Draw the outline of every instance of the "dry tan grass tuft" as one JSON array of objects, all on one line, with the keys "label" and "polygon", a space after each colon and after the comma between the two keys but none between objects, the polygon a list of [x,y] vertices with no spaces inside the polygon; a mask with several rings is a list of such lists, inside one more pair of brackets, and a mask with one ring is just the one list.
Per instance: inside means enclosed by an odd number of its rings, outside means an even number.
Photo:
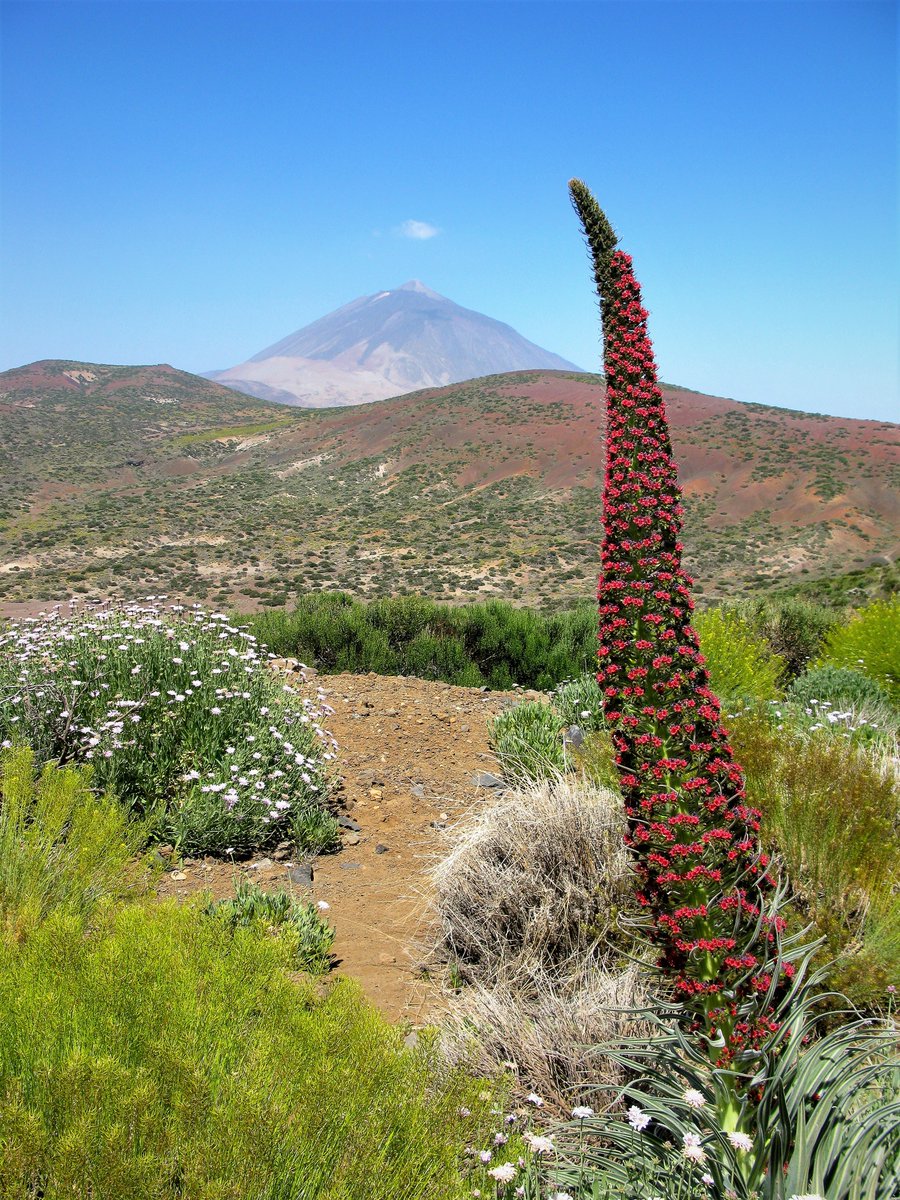
[{"label": "dry tan grass tuft", "polygon": [[522,1094],[535,1091],[544,1099],[549,1112],[567,1116],[573,1105],[587,1102],[599,1111],[612,1101],[622,1077],[614,1063],[595,1047],[639,1031],[639,1023],[624,1010],[644,1002],[639,969],[634,965],[611,971],[585,960],[580,969],[571,969],[569,974],[533,974],[529,990],[505,977],[490,987],[480,983],[461,989],[443,1026],[443,1051],[452,1063],[463,1063],[477,1072],[491,1073],[499,1067],[513,1068]]},{"label": "dry tan grass tuft", "polygon": [[487,983],[517,974],[517,963],[527,976],[536,966],[547,972],[561,966],[574,956],[602,946],[614,929],[619,910],[630,901],[633,883],[623,842],[624,822],[621,801],[610,791],[582,781],[564,778],[528,785],[504,794],[495,804],[473,813],[453,830],[454,846],[432,871],[440,929],[439,946],[467,981]]},{"label": "dry tan grass tuft", "polygon": [[443,1040],[449,1057],[484,1070],[505,1062],[514,1062],[523,1087],[539,1091],[553,1108],[560,1111],[586,1096],[585,1084],[616,1083],[615,1071],[589,1048],[633,1028],[623,1010],[641,1002],[638,970],[623,957],[623,948],[634,949],[618,927],[618,914],[632,907],[634,882],[623,841],[624,823],[621,801],[613,792],[570,776],[505,792],[492,806],[471,813],[453,832],[454,846],[431,871],[436,895],[436,955],[449,965],[449,977],[457,985]]}]

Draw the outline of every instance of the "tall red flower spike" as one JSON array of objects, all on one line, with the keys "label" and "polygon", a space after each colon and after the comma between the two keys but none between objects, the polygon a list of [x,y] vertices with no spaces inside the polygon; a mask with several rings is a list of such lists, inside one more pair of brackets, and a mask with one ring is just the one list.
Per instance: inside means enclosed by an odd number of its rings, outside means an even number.
[{"label": "tall red flower spike", "polygon": [[696,635],[690,624],[692,579],[682,569],[682,499],[641,294],[629,255],[615,249],[616,235],[585,184],[573,179],[570,192],[591,252],[602,314],[607,406],[607,458],[601,576],[598,587],[599,616],[598,681],[602,689],[605,720],[612,734],[628,820],[628,837],[640,883],[638,900],[648,912],[661,966],[671,979],[692,1024],[718,1041],[717,1062],[729,1062],[740,1049],[754,1045],[773,1028],[764,1016],[743,1021],[749,999],[769,991],[771,977],[763,964],[778,921],[763,914],[764,893],[771,885],[757,839],[761,814],[746,803],[742,770],[735,762]]}]

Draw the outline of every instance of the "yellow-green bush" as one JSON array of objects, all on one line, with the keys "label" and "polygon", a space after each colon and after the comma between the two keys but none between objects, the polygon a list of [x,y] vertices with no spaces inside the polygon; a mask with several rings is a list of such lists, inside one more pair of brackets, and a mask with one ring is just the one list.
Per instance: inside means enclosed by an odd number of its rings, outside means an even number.
[{"label": "yellow-green bush", "polygon": [[693,624],[699,636],[701,647],[710,675],[712,689],[722,701],[731,702],[748,700],[765,701],[777,697],[785,668],[784,660],[771,652],[767,643],[737,611],[724,608],[712,608],[694,615]]},{"label": "yellow-green bush", "polygon": [[847,624],[836,627],[826,639],[819,664],[847,668],[861,672],[877,682],[891,696],[895,703],[900,703],[900,597],[895,596],[889,599],[875,601],[859,611]]},{"label": "yellow-green bush", "polygon": [[242,927],[192,908],[136,896],[143,872],[131,864],[135,838],[117,803],[92,796],[84,772],[49,766],[35,782],[30,753],[17,750],[4,758],[0,810],[0,1195],[3,1200],[60,1200],[74,1196],[129,1200],[453,1200],[467,1194],[459,1164],[461,1149],[489,1129],[491,1098],[478,1080],[444,1070],[428,1048],[406,1049],[402,1030],[390,1026],[347,980],[326,991],[294,975],[296,942],[269,937],[258,921]]},{"label": "yellow-green bush", "polygon": [[123,898],[138,889],[147,872],[132,862],[142,837],[140,826],[129,820],[121,806],[112,798],[97,798],[91,791],[89,770],[47,766],[36,780],[34,773],[34,757],[30,750],[22,749],[0,753],[0,929],[19,940],[50,912],[67,912],[85,920],[100,901]]},{"label": "yellow-green bush", "polygon": [[22,944],[3,943],[0,953],[0,1196],[9,1197],[103,1196],[104,1200],[303,1198],[449,1198],[463,1194],[456,1162],[472,1128],[457,1112],[462,1104],[484,1112],[478,1084],[459,1076],[441,1078],[427,1052],[403,1048],[402,1033],[385,1022],[350,982],[339,982],[324,999],[289,977],[285,946],[252,930],[230,930],[190,908],[131,904],[110,915],[87,938],[78,919],[54,913]]}]

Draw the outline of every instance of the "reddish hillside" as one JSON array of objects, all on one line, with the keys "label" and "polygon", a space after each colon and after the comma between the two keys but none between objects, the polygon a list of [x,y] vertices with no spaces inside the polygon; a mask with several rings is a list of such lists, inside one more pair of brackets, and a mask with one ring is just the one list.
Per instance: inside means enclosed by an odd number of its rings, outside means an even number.
[{"label": "reddish hillside", "polygon": [[[602,380],[595,376],[545,371],[492,376],[353,408],[300,410],[254,400],[169,367],[120,368],[40,363],[0,377],[0,409],[8,486],[0,577],[7,599],[52,598],[76,588],[86,592],[164,590],[245,603],[281,601],[309,587],[337,586],[368,594],[410,588],[449,598],[497,595],[548,603],[593,595],[604,461]],[[689,565],[707,594],[722,594],[803,573],[827,575],[896,555],[900,538],[900,502],[891,478],[900,464],[900,429],[895,425],[805,414],[666,388],[673,440],[688,508],[684,537]]]}]

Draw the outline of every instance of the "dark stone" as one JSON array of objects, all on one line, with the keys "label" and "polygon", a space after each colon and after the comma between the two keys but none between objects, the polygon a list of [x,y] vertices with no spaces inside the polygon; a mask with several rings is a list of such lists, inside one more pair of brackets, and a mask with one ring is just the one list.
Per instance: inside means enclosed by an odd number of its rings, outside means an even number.
[{"label": "dark stone", "polygon": [[378,843],[375,848],[375,854],[383,854],[389,851],[389,847],[383,844]]},{"label": "dark stone", "polygon": [[296,865],[287,869],[287,877],[291,883],[300,886],[308,886],[312,884],[313,880],[313,869],[311,864],[303,864]]},{"label": "dark stone", "polygon": [[487,772],[483,772],[476,775],[474,778],[475,786],[491,788],[504,788],[505,782],[502,778]]},{"label": "dark stone", "polygon": [[336,820],[339,827],[345,829],[356,832],[362,831],[360,824],[348,816],[342,814],[337,816]]}]

